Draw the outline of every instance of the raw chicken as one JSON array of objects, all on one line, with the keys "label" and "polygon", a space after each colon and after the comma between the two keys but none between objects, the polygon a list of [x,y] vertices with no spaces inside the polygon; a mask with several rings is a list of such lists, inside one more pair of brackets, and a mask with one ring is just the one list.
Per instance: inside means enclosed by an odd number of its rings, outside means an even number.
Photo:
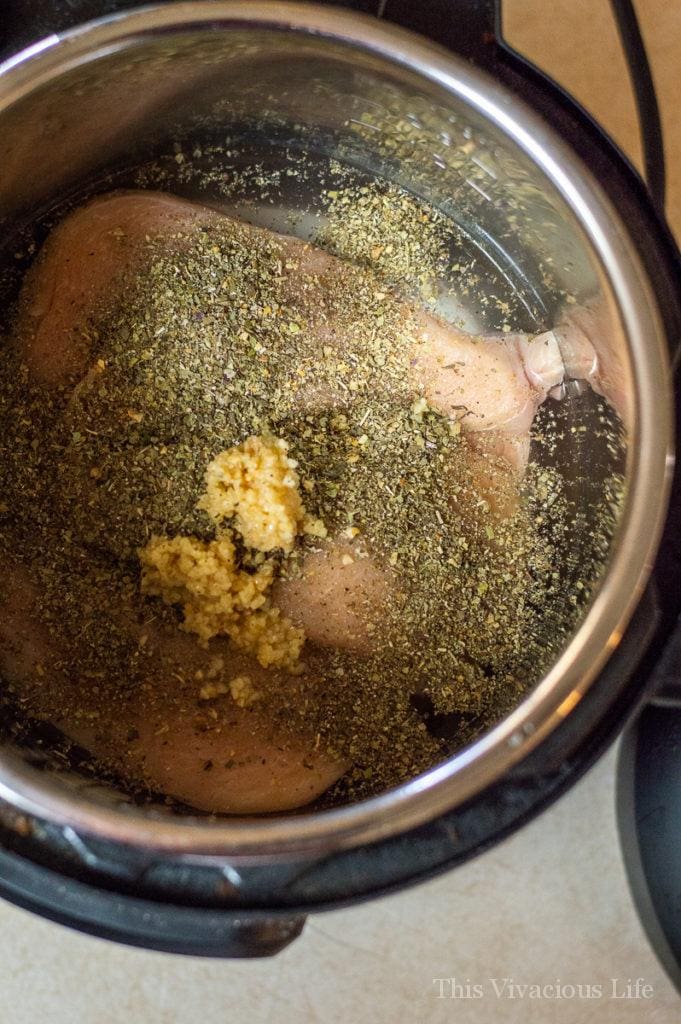
[{"label": "raw chicken", "polygon": [[563,381],[564,366],[557,340],[552,331],[532,337],[524,335],[502,335],[498,337],[474,337],[460,332],[424,313],[420,316],[421,324],[412,369],[415,386],[422,388],[431,405],[460,422],[465,432],[497,431],[520,435],[528,433],[537,410],[551,389]]},{"label": "raw chicken", "polygon": [[[108,298],[130,278],[146,255],[144,241],[150,237],[165,238],[169,250],[190,244],[192,233],[205,225],[223,222],[225,216],[209,208],[160,193],[130,192],[106,195],[74,211],[51,234],[26,278],[20,302],[21,318],[17,334],[24,358],[35,381],[50,387],[60,387],[84,378],[88,370],[92,339],[88,332],[88,319],[103,300]],[[301,274],[319,274],[333,264],[333,257],[291,236],[278,236],[289,255],[295,258]],[[270,234],[262,229],[253,227],[252,232]]]},{"label": "raw chicken", "polygon": [[[242,709],[225,695],[227,726],[205,730],[204,712],[149,707],[142,699],[131,700],[119,717],[117,736],[103,736],[91,727],[62,723],[71,735],[130,775],[145,778],[152,787],[209,810],[238,813],[284,810],[305,804],[327,789],[347,768],[332,758],[276,736],[257,708]],[[163,194],[135,192],[103,196],[73,213],[52,233],[24,285],[17,339],[33,379],[47,388],[78,388],[90,373],[92,341],[87,321],[101,302],[123,287],[143,258],[145,238],[162,236],[170,248],[186,246],[193,230],[224,219],[216,211]],[[425,395],[431,405],[458,420],[479,449],[476,477],[499,515],[512,514],[518,487],[500,487],[493,481],[500,457],[521,473],[526,463],[532,419],[549,392],[562,382],[565,370],[556,334],[472,337],[423,312],[417,312],[419,331],[410,363],[415,393]],[[351,648],[361,655],[371,649],[368,622],[375,620],[388,596],[390,577],[350,545],[335,542],[308,556],[299,578],[279,582],[274,599],[315,644]],[[4,674],[19,686],[30,684],[38,662],[45,666],[58,657],[33,610],[31,583],[13,570],[3,610],[0,655]],[[172,666],[199,669],[206,656],[187,635],[159,636],[150,625],[154,643],[163,654],[166,673],[158,688],[172,686]],[[277,236],[296,267],[290,273],[291,289],[299,277],[334,270],[335,258],[294,237]],[[263,670],[240,657],[241,667],[254,677]]]},{"label": "raw chicken", "polygon": [[381,618],[381,612],[388,599],[390,584],[387,574],[353,544],[335,540],[306,557],[300,577],[279,581],[274,588],[273,600],[296,625],[302,628],[310,641],[321,646],[340,647],[366,654],[371,650],[372,635]]},{"label": "raw chicken", "polygon": [[[191,667],[190,679],[200,670],[210,675],[210,664],[222,654],[234,677],[246,671],[256,688],[265,671],[224,644],[214,643],[209,656],[186,633],[163,631],[150,619],[142,625],[130,623],[130,628],[145,637],[149,659],[159,658],[152,685],[130,693],[115,715],[107,716],[104,728],[98,729],[99,703],[88,684],[59,672],[60,647],[42,624],[36,606],[36,590],[20,566],[4,564],[0,606],[0,673],[22,693],[43,685],[46,678],[65,701],[82,709],[80,720],[52,718],[68,735],[128,777],[144,781],[152,790],[167,793],[200,809],[231,814],[285,811],[310,802],[336,781],[349,766],[275,731],[257,707],[241,708],[227,695],[217,697],[219,712],[217,722],[209,713],[209,705],[177,700],[178,678]],[[294,681],[282,673],[279,684],[290,687]]]},{"label": "raw chicken", "polygon": [[[143,241],[151,237],[166,237],[169,248],[185,246],[195,228],[224,219],[217,211],[167,195],[141,192],[102,196],[76,211],[53,230],[25,284],[20,345],[35,379],[52,388],[86,375],[91,341],[87,333],[87,320],[100,302],[121,287],[143,257]],[[612,400],[613,387],[603,384],[593,342],[594,331],[603,329],[602,319],[588,307],[571,307],[558,329],[535,335],[471,336],[423,311],[417,311],[418,330],[412,361],[412,377],[416,391],[424,393],[433,407],[455,418],[483,452],[504,458],[521,473],[529,452],[529,429],[541,403],[560,386],[565,376],[582,377]],[[295,237],[279,235],[278,240],[297,265],[292,274],[292,288],[297,276],[333,270],[335,258]],[[302,399],[314,404],[317,396],[301,392]],[[269,234],[263,228],[251,227],[252,232]],[[623,405],[615,395],[613,403],[619,408]]]},{"label": "raw chicken", "polygon": [[[595,391],[603,396],[616,411],[625,426],[630,424],[632,415],[631,400],[631,389],[627,387],[625,368],[622,359],[623,342],[615,327],[615,321],[603,300],[594,298],[584,304],[568,306],[555,329],[555,333],[565,365],[565,377],[588,382]],[[556,397],[560,397],[560,392],[552,392]]]}]

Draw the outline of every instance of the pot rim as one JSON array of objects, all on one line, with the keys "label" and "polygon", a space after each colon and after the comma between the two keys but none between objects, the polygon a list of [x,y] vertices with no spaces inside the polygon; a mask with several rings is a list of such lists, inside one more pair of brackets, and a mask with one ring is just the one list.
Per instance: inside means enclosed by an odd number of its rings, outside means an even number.
[{"label": "pot rim", "polygon": [[0,65],[0,113],[28,93],[55,80],[66,70],[154,35],[206,30],[225,31],[242,27],[316,36],[371,54],[388,65],[397,66],[462,99],[511,138],[542,171],[566,203],[587,238],[608,281],[629,341],[635,391],[627,474],[627,500],[605,574],[596,597],[569,644],[544,677],[513,712],[469,746],[435,768],[386,793],[349,806],[306,815],[282,814],[274,818],[209,821],[199,818],[169,818],[127,807],[102,807],[49,781],[11,756],[0,755],[0,799],[22,812],[104,839],[194,858],[289,856],[329,852],[373,842],[415,828],[458,806],[502,777],[565,720],[588,691],[619,642],[647,581],[664,524],[673,459],[672,391],[665,335],[653,290],[633,240],[618,211],[585,164],[542,118],[499,82],[463,59],[406,31],[353,12],[307,4],[262,2],[255,0],[202,0],[141,8],[99,19],[34,44]]}]

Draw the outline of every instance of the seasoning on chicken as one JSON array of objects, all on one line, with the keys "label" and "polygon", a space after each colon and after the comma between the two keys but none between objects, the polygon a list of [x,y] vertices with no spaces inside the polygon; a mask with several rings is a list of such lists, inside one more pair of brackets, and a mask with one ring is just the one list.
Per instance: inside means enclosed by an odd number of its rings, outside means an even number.
[{"label": "seasoning on chicken", "polygon": [[[519,691],[560,645],[580,602],[570,603],[551,562],[567,510],[556,474],[525,471],[532,417],[565,372],[558,334],[472,337],[426,312],[371,271],[294,238],[253,227],[193,203],[156,192],[103,195],[75,211],[53,231],[24,283],[12,349],[0,374],[8,457],[3,492],[14,517],[0,532],[2,626],[0,662],[17,695],[125,777],[205,810],[241,814],[290,809],[319,797],[345,773],[344,797],[378,791],[423,771],[447,753],[444,742],[426,729],[413,695],[426,696],[436,711],[460,717],[460,742],[515,702]],[[234,581],[272,594],[266,610],[297,639],[292,659],[264,656],[259,635],[242,644],[240,630],[258,618],[256,606],[234,610]],[[247,452],[248,438],[282,438],[301,494],[275,522],[264,496],[278,494],[277,458],[237,466],[219,453]],[[180,628],[182,613],[198,626],[206,600],[230,599],[229,628],[197,627],[206,647]],[[225,594],[204,593],[195,581],[233,526],[238,531],[222,554]],[[216,466],[208,501],[202,500],[207,466]],[[166,556],[183,567],[170,581]],[[148,582],[140,593],[140,550]],[[545,516],[532,512],[544,500]]]}]

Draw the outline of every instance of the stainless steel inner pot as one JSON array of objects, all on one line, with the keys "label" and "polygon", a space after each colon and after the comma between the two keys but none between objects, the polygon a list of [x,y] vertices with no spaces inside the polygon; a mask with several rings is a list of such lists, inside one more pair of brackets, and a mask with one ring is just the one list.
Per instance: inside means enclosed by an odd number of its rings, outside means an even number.
[{"label": "stainless steel inner pot", "polygon": [[[506,88],[469,63],[400,30],[338,10],[291,3],[177,3],[127,13],[45,40],[0,68],[0,215],[6,240],[15,228],[112,169],[135,165],[183,140],[219,136],[247,146],[249,139],[337,157],[347,165],[397,183],[442,208],[498,268],[524,303],[531,326],[552,313],[543,278],[550,267],[554,292],[599,298],[608,320],[604,333],[621,369],[621,405],[627,430],[625,502],[606,569],[592,602],[568,645],[517,709],[470,746],[415,780],[373,799],[335,810],[247,819],[210,820],[131,806],[113,791],[73,776],[39,771],[8,744],[0,753],[0,798],[15,809],[107,840],[181,854],[186,858],[264,858],[349,848],[408,830],[462,804],[499,779],[571,714],[619,643],[646,581],[664,520],[672,442],[670,374],[660,314],[629,227],[589,170],[559,136]],[[591,443],[587,437],[572,452],[588,469]]]}]

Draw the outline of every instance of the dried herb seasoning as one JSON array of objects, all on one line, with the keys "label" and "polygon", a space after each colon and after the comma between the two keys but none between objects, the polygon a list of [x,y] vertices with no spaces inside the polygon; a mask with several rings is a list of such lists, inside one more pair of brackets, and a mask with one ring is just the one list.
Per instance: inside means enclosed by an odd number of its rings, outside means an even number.
[{"label": "dried herb seasoning", "polygon": [[[398,190],[377,186],[331,193],[322,242],[348,260],[302,271],[276,237],[224,219],[175,239],[149,238],[141,266],[89,323],[93,363],[86,377],[50,397],[32,383],[11,346],[4,346],[0,371],[1,469],[0,542],[3,557],[24,563],[39,584],[41,614],[60,651],[58,670],[31,701],[40,714],[97,720],[104,729],[135,687],[147,690],[150,703],[164,697],[151,691],[159,651],[145,644],[142,622],[151,612],[164,630],[178,628],[178,612],[140,596],[137,551],[153,534],[183,534],[211,540],[215,526],[198,505],[206,466],[216,454],[253,434],[272,433],[286,440],[299,467],[307,510],[323,521],[331,535],[353,542],[360,556],[371,555],[389,576],[390,599],[367,629],[377,638],[366,653],[309,647],[305,670],[285,691],[273,681],[257,701],[281,728],[307,735],[354,766],[326,799],[331,802],[374,793],[423,771],[512,707],[560,650],[587,601],[606,553],[620,495],[618,480],[600,512],[580,578],[566,585],[565,548],[577,514],[558,472],[530,465],[520,495],[506,465],[480,456],[460,428],[427,406],[408,383],[412,324],[398,290],[428,298],[447,260],[440,216]],[[281,571],[294,578],[319,541],[306,536]],[[198,704],[205,689],[189,670],[173,699]],[[82,701],[65,708],[59,673],[82,679]],[[446,738],[428,726],[430,716],[446,717],[452,726]],[[210,685],[219,696],[229,689],[219,678]]]}]

